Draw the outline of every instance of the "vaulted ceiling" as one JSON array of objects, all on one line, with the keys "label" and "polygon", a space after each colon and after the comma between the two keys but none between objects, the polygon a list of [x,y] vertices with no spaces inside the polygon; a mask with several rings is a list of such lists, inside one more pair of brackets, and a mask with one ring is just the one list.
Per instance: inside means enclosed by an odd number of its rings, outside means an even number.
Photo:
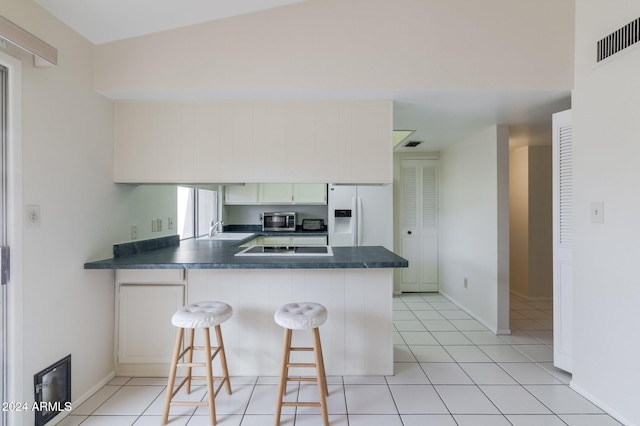
[{"label": "vaulted ceiling", "polygon": [[[438,151],[448,144],[460,141],[486,127],[497,124],[506,124],[510,126],[511,147],[550,143],[551,113],[570,108],[570,90],[425,90],[421,91],[382,91],[358,93],[358,98],[389,98],[395,100],[394,117],[394,129],[399,130],[415,130],[408,139],[425,141],[414,149],[399,147],[395,151]],[[174,0],[33,0],[94,44],[100,44],[245,14],[253,13],[312,0],[182,0],[178,2]],[[326,93],[326,98],[348,98],[351,93]]]}]

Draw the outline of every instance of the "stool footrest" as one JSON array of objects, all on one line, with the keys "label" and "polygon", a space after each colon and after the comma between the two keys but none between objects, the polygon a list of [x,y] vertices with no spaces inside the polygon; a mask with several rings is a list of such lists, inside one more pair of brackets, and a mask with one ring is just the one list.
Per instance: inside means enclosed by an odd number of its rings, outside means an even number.
[{"label": "stool footrest", "polygon": [[289,363],[288,362],[287,367],[292,367],[311,368],[315,368],[317,365],[314,363]]},{"label": "stool footrest", "polygon": [[318,380],[318,378],[314,377],[287,377],[288,382],[289,381],[308,382],[317,382]]},{"label": "stool footrest", "polygon": [[170,406],[207,406],[209,402],[203,401],[171,401]]},{"label": "stool footrest", "polygon": [[295,406],[316,407],[321,406],[320,402],[282,402],[282,406]]},{"label": "stool footrest", "polygon": [[288,348],[292,351],[312,351],[315,349],[312,347],[290,347],[292,348]]},{"label": "stool footrest", "polygon": [[206,363],[196,363],[193,362],[189,363],[180,363],[176,364],[178,368],[179,367],[206,367]]}]

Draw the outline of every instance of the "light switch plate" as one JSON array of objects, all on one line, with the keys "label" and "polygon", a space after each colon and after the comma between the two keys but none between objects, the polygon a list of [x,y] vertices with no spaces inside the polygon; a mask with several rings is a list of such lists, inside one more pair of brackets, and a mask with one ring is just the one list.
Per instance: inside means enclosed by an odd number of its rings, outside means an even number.
[{"label": "light switch plate", "polygon": [[41,219],[40,210],[40,205],[25,205],[25,228],[35,228],[40,226]]},{"label": "light switch plate", "polygon": [[604,223],[604,202],[592,202],[591,205],[591,223]]}]

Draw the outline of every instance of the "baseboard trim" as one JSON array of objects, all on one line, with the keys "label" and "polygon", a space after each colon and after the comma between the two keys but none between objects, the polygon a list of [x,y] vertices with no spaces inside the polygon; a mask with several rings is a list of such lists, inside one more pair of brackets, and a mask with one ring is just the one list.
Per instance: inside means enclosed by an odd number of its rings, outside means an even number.
[{"label": "baseboard trim", "polygon": [[69,415],[73,413],[73,409],[78,407],[106,385],[115,377],[115,371],[113,371],[101,380],[87,392],[79,397],[74,401],[72,401],[72,410],[70,411],[64,411],[59,414],[51,420],[52,424],[56,424],[60,422]]},{"label": "baseboard trim", "polygon": [[446,293],[441,290],[440,289],[439,293],[452,303],[459,307],[459,308],[479,322],[483,325],[493,333],[497,335],[511,335],[511,329],[498,329],[490,325],[485,321],[479,317],[472,311],[465,307],[465,306],[458,302],[452,297]]},{"label": "baseboard trim", "polygon": [[635,426],[635,423],[630,420],[626,418],[606,404],[601,401],[572,380],[569,385],[571,389],[572,389],[592,403],[619,422],[626,426]]}]

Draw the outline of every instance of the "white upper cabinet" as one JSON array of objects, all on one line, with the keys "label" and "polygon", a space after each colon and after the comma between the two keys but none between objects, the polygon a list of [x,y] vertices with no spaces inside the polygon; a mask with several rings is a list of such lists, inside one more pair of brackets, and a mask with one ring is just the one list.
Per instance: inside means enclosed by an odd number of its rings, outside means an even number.
[{"label": "white upper cabinet", "polygon": [[326,184],[303,184],[281,183],[263,183],[257,184],[253,183],[242,186],[225,186],[225,204],[230,205],[247,205],[252,204],[275,205],[303,204],[306,205],[323,205],[327,204],[327,188]]},{"label": "white upper cabinet", "polygon": [[290,204],[294,202],[293,195],[293,185],[290,183],[274,183],[270,184],[259,184],[259,202],[269,204]]},{"label": "white upper cabinet", "polygon": [[232,205],[237,204],[239,205],[258,204],[258,184],[252,183],[247,183],[249,184],[234,186],[226,186],[224,194],[225,204]]},{"label": "white upper cabinet", "polygon": [[295,204],[327,204],[327,185],[323,184],[293,184],[293,199]]},{"label": "white upper cabinet", "polygon": [[115,101],[115,150],[114,181],[126,183],[228,183],[234,182],[297,183],[327,182],[344,183],[392,183],[392,101],[259,102],[185,101]]}]

